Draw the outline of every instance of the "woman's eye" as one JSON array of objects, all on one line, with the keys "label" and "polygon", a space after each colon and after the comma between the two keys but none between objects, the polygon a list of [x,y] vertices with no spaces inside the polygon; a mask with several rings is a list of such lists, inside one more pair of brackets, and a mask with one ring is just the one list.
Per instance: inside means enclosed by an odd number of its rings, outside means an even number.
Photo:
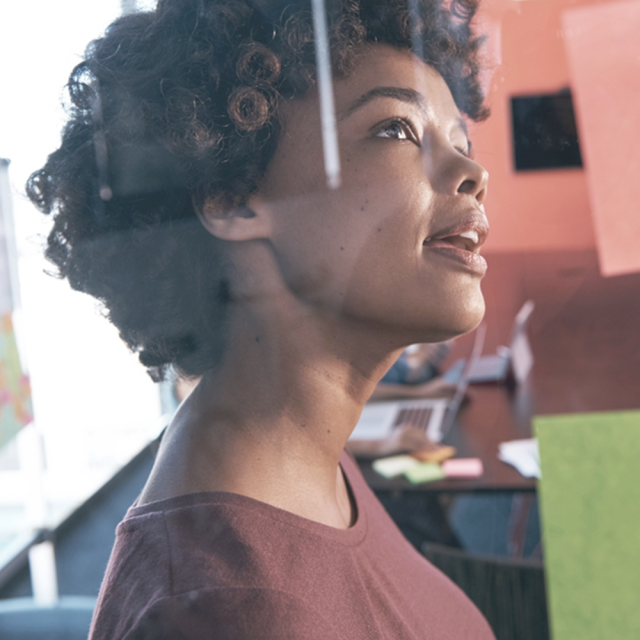
[{"label": "woman's eye", "polygon": [[473,148],[470,142],[467,145],[463,146],[456,146],[455,148],[459,153],[468,158],[473,159],[474,155],[473,150]]},{"label": "woman's eye", "polygon": [[401,140],[409,140],[413,138],[413,136],[409,125],[401,121],[394,121],[381,126],[375,133],[375,137],[387,138]]}]

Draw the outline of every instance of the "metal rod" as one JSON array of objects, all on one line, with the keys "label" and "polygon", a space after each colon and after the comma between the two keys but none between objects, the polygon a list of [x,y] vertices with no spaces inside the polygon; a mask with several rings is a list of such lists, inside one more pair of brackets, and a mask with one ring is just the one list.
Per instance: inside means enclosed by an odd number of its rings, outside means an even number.
[{"label": "metal rod", "polygon": [[324,0],[312,0],[313,21],[314,25],[316,60],[322,134],[325,170],[329,189],[337,189],[340,185],[340,163],[331,69],[327,23]]},{"label": "metal rod", "polygon": [[408,0],[411,28],[411,32],[412,48],[413,52],[420,60],[424,60],[424,46],[419,27],[420,21],[420,9],[418,0]]}]

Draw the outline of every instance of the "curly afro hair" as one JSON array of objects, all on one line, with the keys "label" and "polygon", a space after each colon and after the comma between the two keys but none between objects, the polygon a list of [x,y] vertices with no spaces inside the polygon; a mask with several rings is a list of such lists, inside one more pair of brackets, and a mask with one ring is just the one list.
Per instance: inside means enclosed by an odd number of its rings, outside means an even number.
[{"label": "curly afro hair", "polygon": [[[83,61],[70,73],[70,115],[59,149],[50,155],[45,166],[31,175],[26,188],[30,199],[45,213],[56,213],[45,253],[72,287],[98,298],[123,339],[157,380],[172,366],[185,376],[197,376],[214,367],[224,350],[226,306],[229,300],[224,247],[199,224],[195,207],[209,197],[222,207],[241,207],[255,189],[276,148],[280,129],[279,106],[282,100],[301,96],[315,84],[315,45],[310,0],[160,0],[155,11],[126,15],[109,26],[104,37],[90,43]],[[480,38],[474,37],[471,26],[478,0],[327,0],[327,10],[333,75],[347,76],[358,49],[367,43],[383,43],[417,52],[444,77],[460,110],[476,121],[487,116],[478,80]]]}]

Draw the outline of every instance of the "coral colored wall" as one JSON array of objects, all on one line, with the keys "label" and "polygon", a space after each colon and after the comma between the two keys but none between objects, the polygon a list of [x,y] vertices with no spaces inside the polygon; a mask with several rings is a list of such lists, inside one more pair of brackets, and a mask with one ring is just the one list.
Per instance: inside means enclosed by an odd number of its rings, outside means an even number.
[{"label": "coral colored wall", "polygon": [[489,86],[488,100],[493,113],[489,120],[472,128],[471,133],[477,158],[490,173],[489,192],[486,206],[492,230],[486,246],[486,251],[500,251],[570,249],[595,248],[594,228],[591,218],[585,172],[581,169],[564,169],[549,171],[515,172],[513,168],[509,99],[511,95],[555,92],[571,84],[562,33],[561,16],[564,9],[599,2],[574,0],[484,0],[478,27],[488,36],[487,53],[490,64],[495,65]]}]

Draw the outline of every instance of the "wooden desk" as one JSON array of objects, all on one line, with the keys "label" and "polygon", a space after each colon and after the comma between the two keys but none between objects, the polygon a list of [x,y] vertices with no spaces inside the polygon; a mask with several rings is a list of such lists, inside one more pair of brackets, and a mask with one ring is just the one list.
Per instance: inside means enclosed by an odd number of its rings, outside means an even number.
[{"label": "wooden desk", "polygon": [[[547,414],[634,409],[640,407],[640,274],[604,278],[600,276],[595,251],[488,255],[489,270],[483,284],[487,308],[486,320],[488,329],[484,353],[493,353],[498,345],[508,343],[514,315],[526,299],[533,299],[537,305],[530,322],[529,335],[535,359],[534,368],[525,384],[511,393],[504,387],[493,385],[473,385],[470,390],[472,401],[461,412],[445,443],[455,446],[460,457],[481,457],[486,469],[482,478],[471,480],[447,480],[415,486],[402,478],[387,480],[372,470],[370,462],[361,461],[361,468],[368,483],[377,491],[401,490],[438,492],[479,491],[535,491],[535,481],[523,478],[517,471],[497,458],[498,444],[503,441],[531,437],[531,416],[538,414]],[[466,356],[471,350],[472,337],[464,336],[456,342],[450,361]]]}]

